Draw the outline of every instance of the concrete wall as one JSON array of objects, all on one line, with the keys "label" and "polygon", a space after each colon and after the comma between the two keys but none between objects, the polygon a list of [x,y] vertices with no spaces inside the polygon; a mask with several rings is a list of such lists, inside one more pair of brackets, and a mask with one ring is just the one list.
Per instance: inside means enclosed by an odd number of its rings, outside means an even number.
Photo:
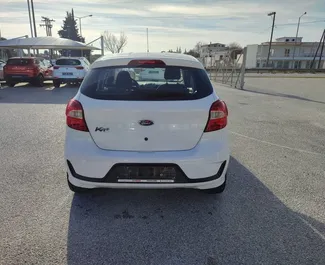
[{"label": "concrete wall", "polygon": [[257,45],[253,44],[255,45],[248,45],[247,48],[246,66],[246,68],[256,68],[256,65],[258,48],[259,45],[255,44]]}]

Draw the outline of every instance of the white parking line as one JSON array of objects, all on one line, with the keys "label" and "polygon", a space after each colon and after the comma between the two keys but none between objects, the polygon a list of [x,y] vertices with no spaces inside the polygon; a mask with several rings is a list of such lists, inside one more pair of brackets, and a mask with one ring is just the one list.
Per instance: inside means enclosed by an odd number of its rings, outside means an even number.
[{"label": "white parking line", "polygon": [[231,133],[238,136],[252,140],[266,144],[283,148],[299,152],[311,154],[315,155],[319,155],[324,156],[324,154],[319,153],[305,150],[301,149],[294,148],[286,146],[273,143],[266,141],[251,137],[238,133],[231,131],[229,132]]},{"label": "white parking line", "polygon": [[325,241],[325,236],[317,229],[311,224],[308,221],[301,217],[299,215],[295,213],[294,215],[300,219],[301,220],[315,232],[318,236]]}]

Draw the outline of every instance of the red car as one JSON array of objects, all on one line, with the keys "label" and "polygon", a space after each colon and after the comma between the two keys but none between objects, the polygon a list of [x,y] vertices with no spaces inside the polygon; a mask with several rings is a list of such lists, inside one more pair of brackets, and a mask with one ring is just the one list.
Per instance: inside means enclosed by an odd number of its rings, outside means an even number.
[{"label": "red car", "polygon": [[49,65],[45,63],[43,58],[33,57],[14,57],[9,59],[4,67],[4,78],[8,86],[12,87],[21,82],[28,82],[34,85],[42,87],[43,85],[44,79],[49,79],[51,74],[52,65]]}]

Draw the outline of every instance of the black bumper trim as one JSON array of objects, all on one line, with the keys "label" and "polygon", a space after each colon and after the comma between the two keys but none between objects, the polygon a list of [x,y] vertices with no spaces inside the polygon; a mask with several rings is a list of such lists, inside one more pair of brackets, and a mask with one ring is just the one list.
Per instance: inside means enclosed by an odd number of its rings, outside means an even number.
[{"label": "black bumper trim", "polygon": [[[134,163],[129,165],[148,165],[153,166],[157,165],[162,166],[160,165],[172,166],[170,165],[177,167],[180,172],[182,175],[182,181],[177,181],[170,184],[187,183],[199,183],[212,181],[217,179],[220,178],[224,171],[226,165],[226,161],[224,161],[221,165],[217,173],[218,174],[212,175],[214,176],[204,178],[196,179],[192,179],[188,178],[181,168],[178,165],[174,164],[167,164],[163,163],[159,164],[151,164],[153,163],[148,164],[142,163],[144,164],[140,164]],[[67,164],[70,171],[73,177],[77,178],[77,179],[89,182],[102,183],[120,183],[116,181],[112,181],[112,177],[110,173],[116,167],[122,165],[120,164],[115,164],[103,178],[93,178],[80,175],[75,171],[70,161],[68,160],[67,159]]]}]

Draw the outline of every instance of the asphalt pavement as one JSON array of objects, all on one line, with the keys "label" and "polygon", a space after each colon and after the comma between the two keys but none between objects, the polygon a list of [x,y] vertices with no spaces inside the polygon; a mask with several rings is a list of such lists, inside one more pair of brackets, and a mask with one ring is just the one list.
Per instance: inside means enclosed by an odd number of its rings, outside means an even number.
[{"label": "asphalt pavement", "polygon": [[35,88],[24,85],[13,88],[1,87],[0,94],[0,265],[41,264],[65,264],[74,265],[93,264],[208,265],[225,264],[238,265],[298,264],[325,265],[325,81],[306,81],[263,79],[247,80],[246,91],[215,85],[216,92],[227,102],[229,110],[229,125],[232,157],[229,169],[227,188],[222,195],[209,195],[193,190],[114,190],[98,191],[78,196],[68,190],[63,156],[65,121],[65,105],[76,92],[77,88],[71,87],[54,88],[49,85],[43,88]]}]

